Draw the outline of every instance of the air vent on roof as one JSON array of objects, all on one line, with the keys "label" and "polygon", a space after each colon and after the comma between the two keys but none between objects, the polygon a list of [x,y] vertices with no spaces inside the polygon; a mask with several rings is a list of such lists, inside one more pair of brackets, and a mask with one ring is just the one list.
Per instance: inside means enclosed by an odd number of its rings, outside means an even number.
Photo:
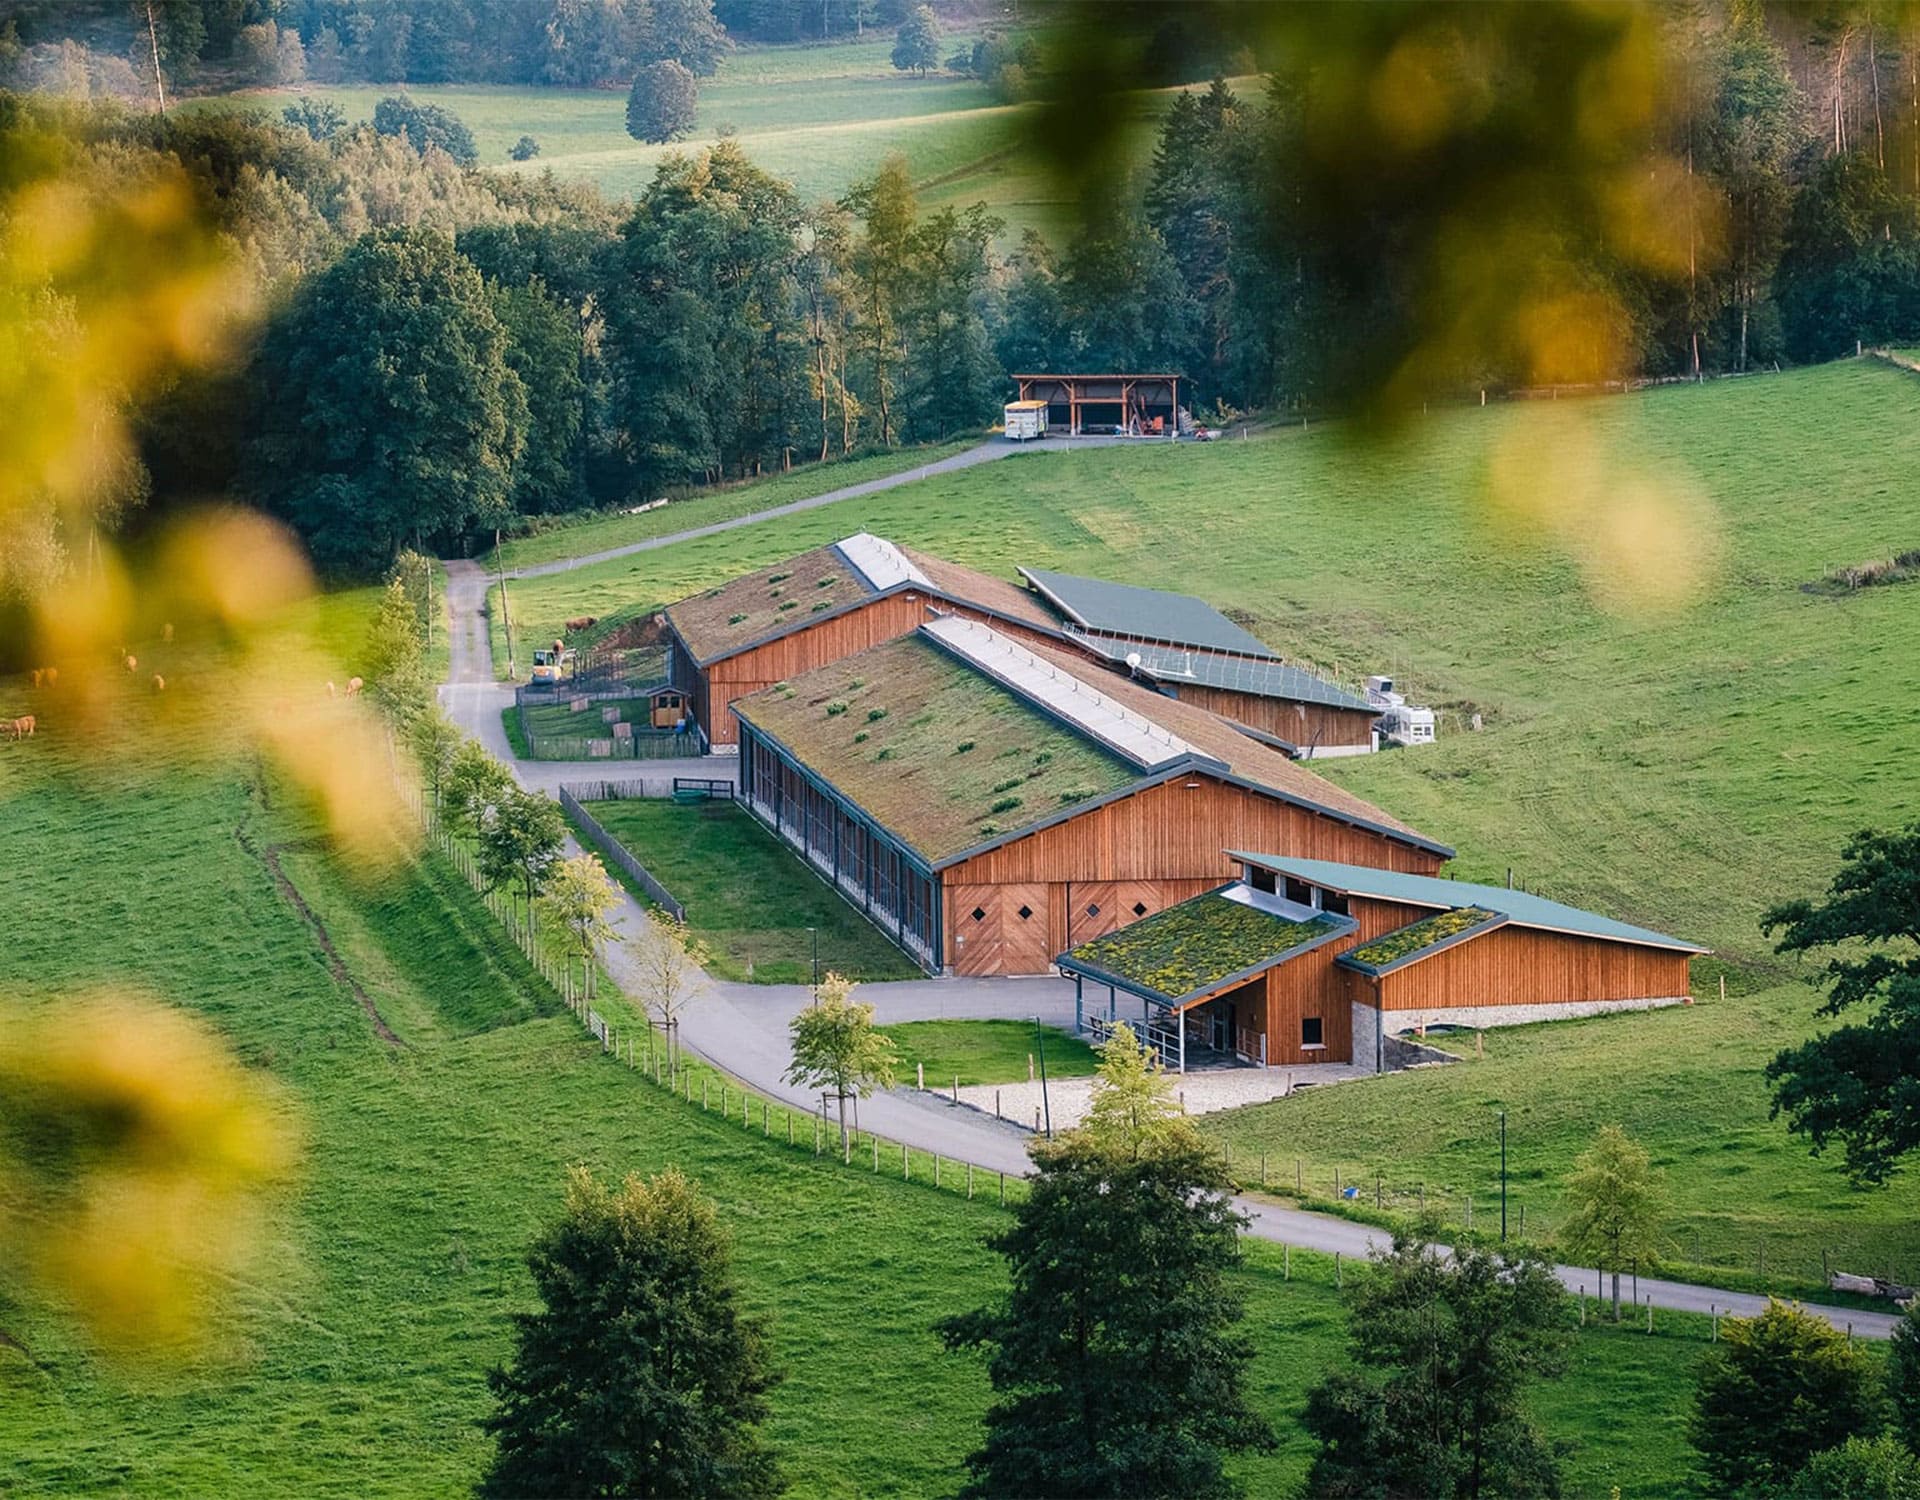
[{"label": "air vent on roof", "polygon": [[862,531],[836,543],[837,551],[874,591],[880,592],[908,582],[929,589],[933,586],[930,579],[905,556],[893,542]]}]

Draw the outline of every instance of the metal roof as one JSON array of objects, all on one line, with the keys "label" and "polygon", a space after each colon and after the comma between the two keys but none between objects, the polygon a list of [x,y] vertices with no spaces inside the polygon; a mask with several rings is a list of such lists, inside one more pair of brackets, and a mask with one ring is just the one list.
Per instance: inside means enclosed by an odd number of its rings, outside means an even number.
[{"label": "metal roof", "polygon": [[1117,662],[1124,662],[1130,654],[1139,654],[1138,672],[1153,681],[1176,686],[1185,682],[1255,696],[1378,713],[1367,700],[1305,669],[1277,659],[1259,659],[1145,643],[1136,643],[1069,630],[1071,638]]},{"label": "metal roof", "polygon": [[1275,654],[1268,647],[1206,602],[1191,596],[1021,566],[1018,572],[1068,619],[1086,631],[1269,658]]},{"label": "metal roof", "polygon": [[906,583],[926,588],[933,587],[931,580],[890,541],[863,531],[843,539],[834,545],[837,551],[861,579],[877,594]]},{"label": "metal roof", "polygon": [[1314,884],[1355,895],[1443,909],[1478,907],[1507,917],[1514,925],[1694,953],[1710,952],[1702,946],[1518,890],[1334,862],[1229,849],[1229,857]]},{"label": "metal roof", "polygon": [[955,616],[941,616],[921,626],[921,632],[1000,684],[1057,716],[1143,771],[1151,772],[1184,758],[1210,759],[1195,747],[1145,716],[1042,658],[1018,642],[979,623]]}]

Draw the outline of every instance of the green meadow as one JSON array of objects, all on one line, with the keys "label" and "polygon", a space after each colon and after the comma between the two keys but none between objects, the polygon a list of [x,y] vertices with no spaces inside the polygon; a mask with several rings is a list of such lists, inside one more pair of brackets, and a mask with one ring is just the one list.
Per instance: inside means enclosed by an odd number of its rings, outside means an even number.
[{"label": "green meadow", "polygon": [[[631,198],[646,187],[666,154],[698,152],[722,139],[735,139],[761,167],[791,181],[806,201],[837,198],[894,152],[905,155],[924,208],[983,203],[1006,223],[1001,242],[1011,248],[1030,227],[1057,241],[1065,231],[1077,188],[1072,180],[1049,171],[1021,139],[1027,105],[1002,103],[983,82],[944,74],[916,78],[892,68],[892,35],[822,46],[745,47],[723,60],[715,77],[702,81],[697,123],[687,138],[665,145],[642,144],[625,133],[625,92],[493,85],[312,85],[245,91],[193,103],[192,108],[262,107],[273,113],[302,94],[337,103],[352,122],[370,120],[378,99],[400,91],[452,110],[472,129],[481,166],[590,182],[612,198]],[[1120,136],[1142,161],[1174,89],[1133,95]],[[540,142],[540,156],[523,164],[507,154],[524,133]],[[943,44],[948,51],[974,40],[976,30],[954,29]]]},{"label": "green meadow", "polygon": [[[861,528],[1011,577],[1020,562],[1205,593],[1283,652],[1353,678],[1384,670],[1443,715],[1433,748],[1329,763],[1324,773],[1458,850],[1457,876],[1524,886],[1708,945],[1693,1008],[1495,1034],[1486,1061],[1357,1088],[1314,1091],[1209,1123],[1239,1151],[1301,1160],[1330,1187],[1333,1167],[1428,1191],[1456,1209],[1486,1201],[1494,1114],[1508,1107],[1534,1222],[1553,1222],[1559,1177],[1600,1124],[1616,1120],[1646,1140],[1670,1171],[1674,1256],[1817,1280],[1823,1249],[1847,1268],[1920,1274],[1920,1193],[1907,1178],[1880,1192],[1857,1191],[1769,1119],[1763,1064],[1813,1027],[1808,966],[1775,957],[1757,924],[1768,904],[1822,888],[1849,832],[1908,819],[1920,805],[1920,583],[1837,592],[1821,585],[1827,570],[1920,546],[1911,475],[1920,470],[1920,378],[1876,361],[1851,361],[1772,376],[1590,401],[1461,408],[1373,441],[1334,426],[1214,444],[1029,455],[515,587],[515,617],[541,621],[663,603]],[[1627,539],[1692,594],[1669,608],[1633,608],[1589,587],[1596,541],[1584,528],[1539,523],[1562,502],[1569,446],[1594,453],[1602,502],[1627,509],[1652,486],[1679,498],[1684,525]]]},{"label": "green meadow", "polygon": [[[931,1324],[993,1294],[1001,1273],[981,1239],[1003,1220],[993,1204],[819,1159],[673,1097],[599,1052],[448,865],[429,855],[379,879],[338,865],[284,789],[245,772],[173,762],[163,750],[110,767],[69,764],[51,739],[16,748],[0,803],[0,924],[44,940],[0,944],[0,1006],[57,1004],[60,993],[98,983],[136,983],[205,1017],[299,1119],[307,1144],[298,1178],[271,1198],[256,1261],[219,1289],[208,1352],[176,1367],[132,1369],[94,1353],[63,1314],[9,1279],[0,1293],[0,1325],[29,1352],[0,1347],[0,1443],[8,1495],[187,1497],[247,1493],[350,1497],[466,1495],[484,1463],[485,1371],[509,1351],[509,1315],[531,1304],[521,1255],[574,1162],[611,1174],[680,1166],[717,1200],[732,1232],[747,1305],[770,1314],[785,1380],[774,1395],[771,1431],[798,1496],[927,1495],[956,1489],[987,1395],[979,1362],[942,1353]],[[1575,1371],[1537,1396],[1548,1430],[1573,1445],[1570,1475],[1576,1493],[1661,1496],[1688,1462],[1677,1414],[1705,1338],[1698,1321],[1672,1318],[1653,1337],[1592,1329],[1577,1339]],[[1338,1355],[1343,1324],[1326,1259],[1255,1246],[1239,1284],[1258,1347],[1252,1391],[1282,1433],[1282,1450],[1240,1466],[1254,1494],[1286,1493],[1310,1455],[1296,1418],[1306,1389]],[[324,961],[320,933],[399,1039],[385,1043]],[[272,850],[312,920],[283,899],[263,859]],[[333,624],[346,641],[355,611],[339,608]]]}]

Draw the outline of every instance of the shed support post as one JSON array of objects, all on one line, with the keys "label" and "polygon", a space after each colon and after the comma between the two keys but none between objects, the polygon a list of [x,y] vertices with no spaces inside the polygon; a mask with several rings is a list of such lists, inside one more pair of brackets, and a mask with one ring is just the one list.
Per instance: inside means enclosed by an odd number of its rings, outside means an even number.
[{"label": "shed support post", "polygon": [[1076,1035],[1084,1033],[1083,982],[1082,977],[1075,974],[1075,1029]]},{"label": "shed support post", "polygon": [[1186,1059],[1186,1046],[1185,1042],[1186,1030],[1184,1015],[1176,1010],[1173,1014],[1174,1021],[1177,1029],[1179,1062],[1178,1071],[1184,1076]]}]

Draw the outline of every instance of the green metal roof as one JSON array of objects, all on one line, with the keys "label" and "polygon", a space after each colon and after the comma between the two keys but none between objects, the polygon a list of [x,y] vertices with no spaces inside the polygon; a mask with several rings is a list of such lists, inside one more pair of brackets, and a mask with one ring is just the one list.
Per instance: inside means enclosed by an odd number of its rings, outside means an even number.
[{"label": "green metal roof", "polygon": [[1056,965],[1177,1006],[1254,975],[1301,952],[1355,930],[1352,919],[1325,914],[1304,922],[1255,904],[1260,895],[1244,886],[1232,886],[1195,897],[1058,955]]},{"label": "green metal roof", "polygon": [[1074,624],[1088,631],[1270,658],[1272,650],[1206,602],[1187,595],[1024,567],[1018,571]]},{"label": "green metal roof", "polygon": [[1710,951],[1699,945],[1518,890],[1327,861],[1231,850],[1229,857],[1334,890],[1379,899],[1446,909],[1476,907],[1501,915],[1517,925],[1694,953]]}]

